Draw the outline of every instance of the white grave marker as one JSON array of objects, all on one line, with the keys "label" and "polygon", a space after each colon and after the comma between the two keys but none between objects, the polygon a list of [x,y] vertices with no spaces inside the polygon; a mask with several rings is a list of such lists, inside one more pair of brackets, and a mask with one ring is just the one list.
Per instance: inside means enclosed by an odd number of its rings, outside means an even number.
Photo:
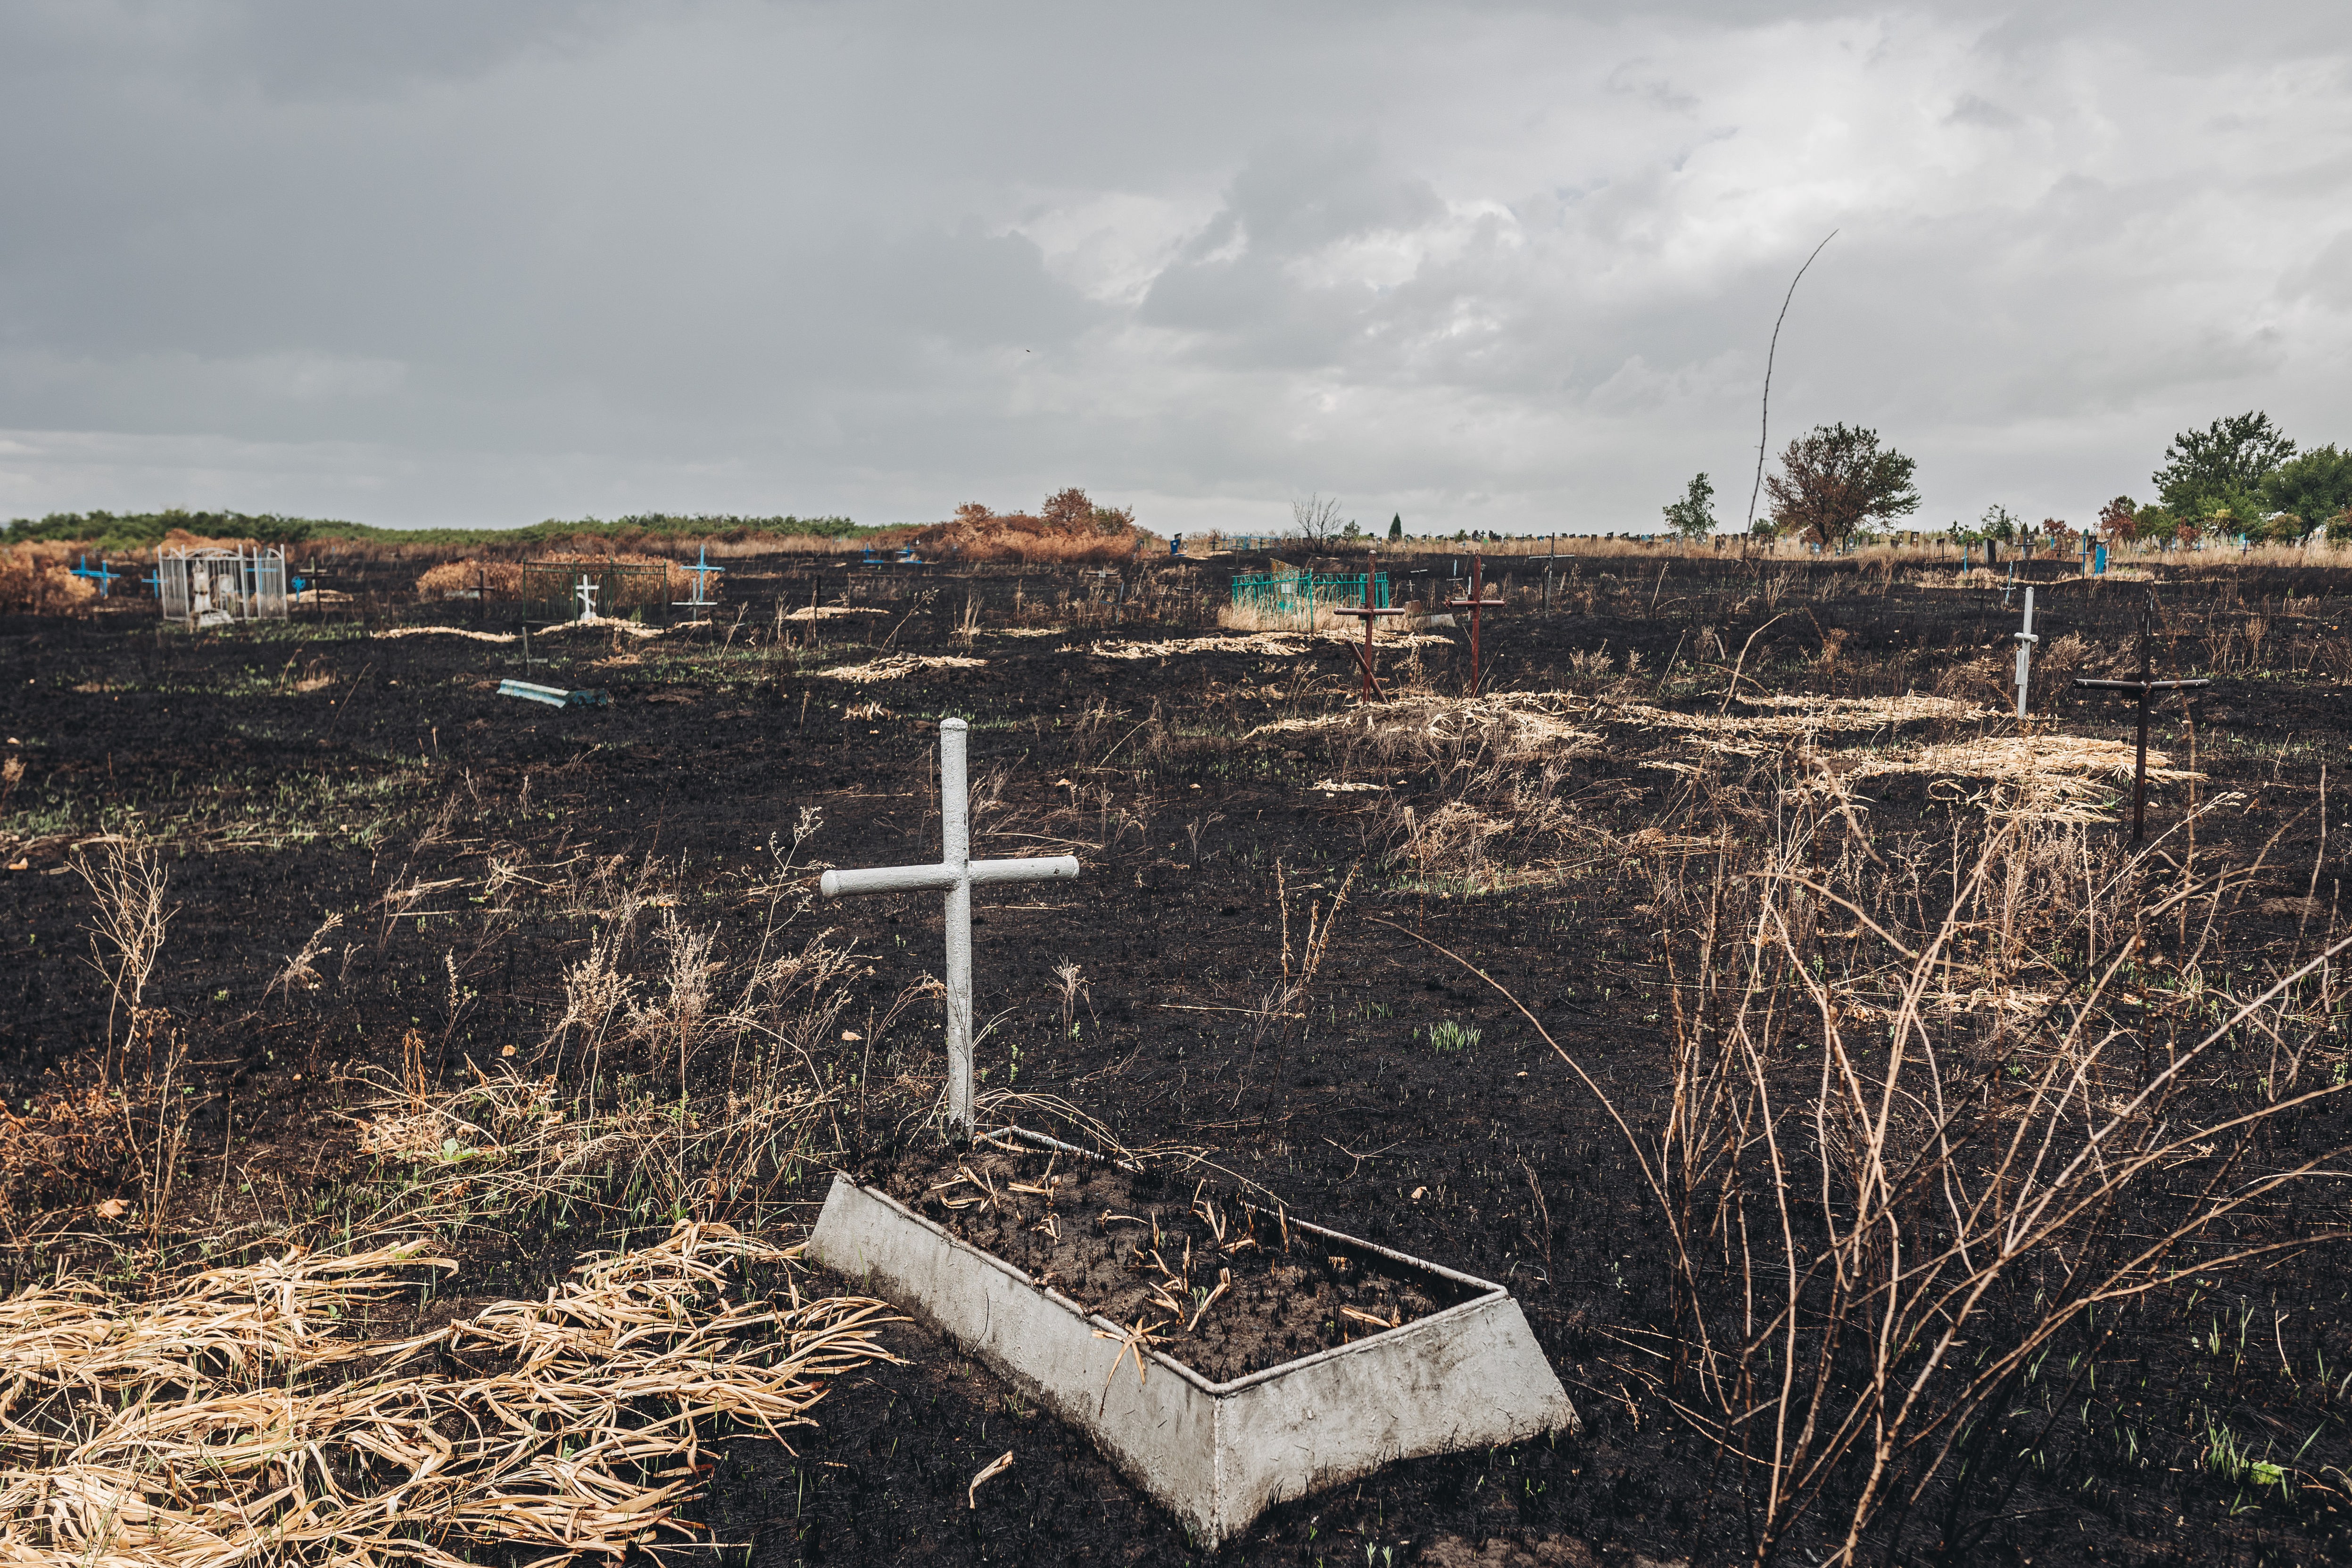
[{"label": "white grave marker", "polygon": [[2016,716],[2021,721],[2027,717],[2029,679],[2031,651],[2040,639],[2033,632],[2034,586],[2025,586],[2021,629],[2016,634],[2015,682],[2017,692]]},{"label": "white grave marker", "polygon": [[932,890],[945,890],[945,926],[949,1123],[954,1137],[968,1141],[973,1131],[972,1086],[971,888],[981,885],[1076,879],[1080,866],[1075,856],[975,861],[969,858],[969,812],[966,767],[967,722],[952,716],[940,721],[940,749],[942,859],[932,865],[824,872],[820,886],[824,897]]},{"label": "white grave marker", "polygon": [[583,574],[580,577],[575,592],[575,595],[581,606],[578,619],[584,622],[592,622],[597,619],[596,601],[599,584],[588,575]]}]

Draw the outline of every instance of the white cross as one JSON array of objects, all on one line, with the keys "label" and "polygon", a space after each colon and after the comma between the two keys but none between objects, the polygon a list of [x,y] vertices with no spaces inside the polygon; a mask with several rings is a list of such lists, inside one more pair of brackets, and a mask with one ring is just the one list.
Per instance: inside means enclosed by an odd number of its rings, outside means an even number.
[{"label": "white cross", "polygon": [[824,872],[820,886],[824,897],[944,889],[949,1120],[953,1136],[968,1142],[973,1130],[972,1089],[971,889],[977,885],[1076,879],[1080,866],[1075,856],[975,861],[969,858],[969,811],[966,775],[967,722],[952,716],[940,721],[940,749],[942,859],[932,865]]},{"label": "white cross", "polygon": [[592,622],[597,618],[595,605],[598,584],[593,579],[583,574],[579,580],[575,594],[581,606],[580,620]]},{"label": "white cross", "polygon": [[2017,717],[2021,720],[2027,717],[2028,684],[2031,651],[2040,639],[2033,632],[2034,587],[2029,584],[2024,590],[2022,629],[2013,635],[2016,641],[2015,669],[2015,683],[2017,690]]}]

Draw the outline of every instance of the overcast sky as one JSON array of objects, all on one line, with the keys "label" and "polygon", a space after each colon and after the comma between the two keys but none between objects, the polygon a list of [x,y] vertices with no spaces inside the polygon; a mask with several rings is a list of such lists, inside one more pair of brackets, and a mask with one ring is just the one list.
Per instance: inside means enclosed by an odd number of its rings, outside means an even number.
[{"label": "overcast sky", "polygon": [[2141,495],[2173,431],[2259,406],[2304,444],[2352,443],[2352,30],[2344,4],[1554,5],[639,4],[5,0],[0,37],[0,517],[187,505],[401,524],[504,523],[656,510],[935,521],[969,500],[1012,510],[1074,483],[1160,530],[1284,526],[1291,499],[1319,491],[1369,525],[1584,531],[1649,528],[1694,471],[1714,475],[1727,523],[1746,517],[1772,317],[1805,254],[1836,229],[1789,310],[1772,388],[1771,447],[1817,422],[1867,424],[1917,460],[1928,526],[2004,506],[2085,522],[2118,490]]}]

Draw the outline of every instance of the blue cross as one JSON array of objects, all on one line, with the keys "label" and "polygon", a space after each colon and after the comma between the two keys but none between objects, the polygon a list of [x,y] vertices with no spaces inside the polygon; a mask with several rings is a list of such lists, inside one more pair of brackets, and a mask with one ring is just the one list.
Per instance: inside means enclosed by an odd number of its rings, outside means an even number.
[{"label": "blue cross", "polygon": [[708,602],[705,588],[705,581],[708,574],[722,574],[727,570],[723,567],[711,565],[707,563],[707,543],[699,547],[697,566],[685,569],[696,574],[695,603],[699,604]]},{"label": "blue cross", "polygon": [[106,566],[103,557],[97,571],[89,570],[86,554],[80,557],[80,563],[71,574],[96,582],[99,585],[99,594],[101,598],[110,597],[110,583],[122,574],[113,573]]}]

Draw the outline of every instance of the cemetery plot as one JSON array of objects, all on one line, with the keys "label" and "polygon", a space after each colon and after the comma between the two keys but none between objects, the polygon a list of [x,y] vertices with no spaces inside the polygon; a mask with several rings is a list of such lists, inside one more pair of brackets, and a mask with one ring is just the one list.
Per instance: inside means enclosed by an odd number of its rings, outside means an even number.
[{"label": "cemetery plot", "polygon": [[1373,1253],[1317,1245],[1261,1194],[1242,1194],[1227,1184],[1148,1167],[1132,1173],[1107,1162],[991,1143],[938,1160],[911,1152],[874,1174],[875,1184],[912,1209],[1105,1317],[1138,1327],[1160,1349],[1220,1384],[1393,1329],[1468,1298],[1435,1275],[1400,1268]]}]

